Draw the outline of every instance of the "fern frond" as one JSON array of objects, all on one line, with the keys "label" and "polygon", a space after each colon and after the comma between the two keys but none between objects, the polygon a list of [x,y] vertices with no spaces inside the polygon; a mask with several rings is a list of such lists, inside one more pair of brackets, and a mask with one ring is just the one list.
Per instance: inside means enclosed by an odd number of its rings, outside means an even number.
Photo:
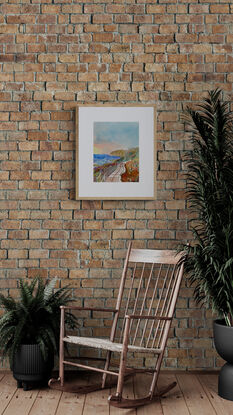
[{"label": "fern frond", "polygon": [[[54,279],[47,283],[43,281],[39,276],[30,281],[25,281],[21,279],[19,283],[19,291],[20,295],[18,301],[9,296],[5,297],[0,293],[0,305],[6,310],[0,319],[0,346],[3,358],[8,356],[12,363],[15,354],[22,343],[27,344],[39,343],[43,356],[51,352],[57,352],[59,343],[60,319],[60,306],[66,304],[71,301],[71,289],[67,287],[63,287],[55,290],[57,279]],[[69,327],[74,328],[77,324],[77,318],[71,314],[68,314],[66,321]]]}]

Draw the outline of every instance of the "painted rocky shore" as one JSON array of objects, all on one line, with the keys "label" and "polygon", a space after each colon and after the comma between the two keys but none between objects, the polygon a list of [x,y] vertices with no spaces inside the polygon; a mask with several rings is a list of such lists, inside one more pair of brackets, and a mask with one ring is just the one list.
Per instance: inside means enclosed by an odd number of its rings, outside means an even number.
[{"label": "painted rocky shore", "polygon": [[94,154],[94,167],[93,171],[94,175],[94,182],[139,182],[139,148],[137,147],[126,150],[116,150],[109,153],[111,154]]}]

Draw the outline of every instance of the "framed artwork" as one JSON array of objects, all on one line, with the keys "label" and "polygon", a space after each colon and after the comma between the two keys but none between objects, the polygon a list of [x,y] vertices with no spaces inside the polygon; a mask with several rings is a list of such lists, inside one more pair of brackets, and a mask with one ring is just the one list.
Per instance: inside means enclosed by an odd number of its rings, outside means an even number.
[{"label": "framed artwork", "polygon": [[144,200],[155,199],[156,195],[155,170],[156,144],[155,136],[156,126],[155,118],[156,114],[155,107],[151,105],[119,105],[89,104],[76,107],[76,200],[100,200],[107,199],[114,200],[139,199]]}]

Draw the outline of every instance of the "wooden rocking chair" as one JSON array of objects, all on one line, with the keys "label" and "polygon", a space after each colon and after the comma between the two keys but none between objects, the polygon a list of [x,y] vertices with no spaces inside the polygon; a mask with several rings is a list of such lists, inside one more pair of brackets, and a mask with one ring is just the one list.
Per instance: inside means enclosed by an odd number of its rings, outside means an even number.
[{"label": "wooden rocking chair", "polygon": [[[150,403],[167,392],[175,386],[175,382],[159,391],[157,389],[157,382],[178,295],[183,273],[183,264],[179,263],[182,255],[170,250],[131,249],[131,242],[128,249],[118,293],[115,309],[85,308],[73,306],[61,306],[60,344],[59,369],[59,378],[49,380],[49,386],[58,389],[64,389],[64,365],[70,365],[103,373],[101,383],[97,384],[79,387],[75,392],[86,393],[110,387],[117,383],[116,394],[109,396],[108,404],[121,408],[134,408]],[[64,319],[64,313],[70,309],[108,312],[114,313],[111,331],[110,340],[90,337],[81,337],[65,334]],[[105,359],[93,358],[95,360],[104,360],[105,364],[103,369],[69,361],[64,358],[64,342],[86,347],[107,351]],[[124,381],[127,377],[139,372],[148,372],[153,374],[148,396],[140,399],[126,399],[122,397],[122,393]],[[134,369],[126,367],[127,353],[142,353],[144,357],[152,353],[155,358],[155,367],[151,369]],[[115,352],[120,353],[119,371],[110,370],[112,353]],[[114,376],[117,382],[107,382],[107,374]],[[132,262],[133,267],[129,268]]]}]

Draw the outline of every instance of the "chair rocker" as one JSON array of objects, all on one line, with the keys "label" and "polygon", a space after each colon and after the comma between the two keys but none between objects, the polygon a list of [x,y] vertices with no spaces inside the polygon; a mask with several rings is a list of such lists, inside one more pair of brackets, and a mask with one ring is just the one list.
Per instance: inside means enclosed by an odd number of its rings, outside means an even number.
[{"label": "chair rocker", "polygon": [[[130,242],[125,261],[115,308],[110,309],[90,308],[71,306],[61,306],[60,344],[59,363],[59,379],[50,379],[49,384],[51,388],[82,393],[86,393],[101,389],[108,388],[117,385],[115,394],[108,397],[108,401],[110,405],[120,408],[135,408],[150,403],[167,392],[175,386],[175,382],[159,391],[157,387],[158,378],[179,291],[183,273],[182,255],[170,250],[160,250],[132,249]],[[83,310],[106,313],[113,313],[113,317],[110,337],[109,340],[90,337],[81,337],[65,334],[64,314],[68,310]],[[102,382],[85,386],[81,386],[73,390],[68,390],[64,382],[64,365],[69,365],[102,373]],[[64,343],[102,350],[106,353],[105,358],[85,357],[85,360],[105,360],[104,368],[95,367],[67,360],[64,354]],[[152,374],[152,379],[148,394],[143,399],[127,399],[122,396],[124,381],[129,377],[139,372],[148,372]],[[133,369],[126,366],[128,354],[135,352],[145,357],[153,355],[155,362],[154,367],[149,369]],[[111,363],[112,352],[120,354],[119,370],[115,371],[109,368],[115,367]],[[115,379],[115,381],[107,381],[107,376]]]}]

